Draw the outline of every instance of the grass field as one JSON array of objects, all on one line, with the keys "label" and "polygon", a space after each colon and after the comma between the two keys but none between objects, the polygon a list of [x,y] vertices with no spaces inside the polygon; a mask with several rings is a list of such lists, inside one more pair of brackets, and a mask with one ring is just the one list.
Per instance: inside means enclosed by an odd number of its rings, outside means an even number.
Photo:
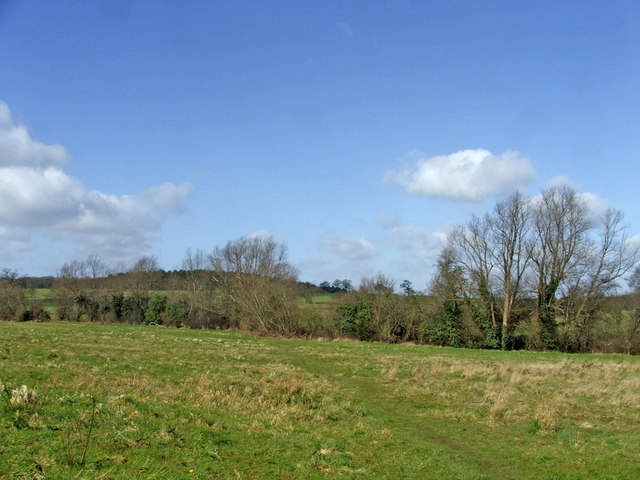
[{"label": "grass field", "polygon": [[337,341],[309,341],[254,338],[236,332],[191,330],[141,326],[74,323],[0,323],[0,479],[205,479],[404,478],[427,479],[640,479],[640,359],[634,357],[483,351]]}]

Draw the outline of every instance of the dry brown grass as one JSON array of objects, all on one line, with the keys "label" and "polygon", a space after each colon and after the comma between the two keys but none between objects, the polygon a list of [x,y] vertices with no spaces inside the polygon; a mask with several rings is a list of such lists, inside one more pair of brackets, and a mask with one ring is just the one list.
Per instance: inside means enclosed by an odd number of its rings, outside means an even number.
[{"label": "dry brown grass", "polygon": [[552,400],[543,397],[538,403],[535,413],[535,419],[537,423],[538,433],[542,435],[548,435],[556,432],[560,429],[558,422],[559,413],[557,404]]},{"label": "dry brown grass", "polygon": [[190,403],[202,408],[223,407],[246,414],[251,414],[254,418],[274,424],[280,424],[292,419],[311,419],[324,420],[327,416],[340,415],[340,411],[349,407],[347,403],[333,401],[335,387],[325,380],[314,377],[298,368],[281,364],[271,364],[258,367],[253,366],[250,372],[245,368],[236,369],[236,373],[227,370],[222,378],[210,372],[199,374],[185,381],[182,389]]},{"label": "dry brown grass", "polygon": [[530,422],[538,426],[540,434],[548,435],[556,432],[565,424],[596,426],[602,422],[617,422],[626,429],[637,419],[638,411],[637,395],[640,390],[640,364],[636,362],[565,358],[559,361],[526,361],[507,359],[500,361],[478,361],[464,357],[431,355],[427,357],[411,359],[387,356],[379,362],[381,380],[393,387],[395,392],[424,399],[431,405],[431,412],[446,418],[484,418],[487,425],[496,428],[519,422]]}]

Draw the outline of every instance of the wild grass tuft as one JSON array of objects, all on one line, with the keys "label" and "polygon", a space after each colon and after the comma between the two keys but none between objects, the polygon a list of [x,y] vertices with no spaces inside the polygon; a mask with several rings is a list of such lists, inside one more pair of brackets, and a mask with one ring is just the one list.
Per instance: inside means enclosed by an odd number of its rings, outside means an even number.
[{"label": "wild grass tuft", "polygon": [[535,426],[538,434],[547,435],[555,433],[559,430],[558,420],[559,414],[556,404],[552,401],[548,399],[541,399],[536,407],[535,416]]}]

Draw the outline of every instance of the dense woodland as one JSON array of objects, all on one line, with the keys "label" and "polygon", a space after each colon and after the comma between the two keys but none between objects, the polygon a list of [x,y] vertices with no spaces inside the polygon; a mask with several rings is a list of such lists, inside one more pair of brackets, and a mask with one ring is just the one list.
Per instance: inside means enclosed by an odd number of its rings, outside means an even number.
[{"label": "dense woodland", "polygon": [[[314,337],[349,337],[365,341],[412,342],[446,346],[497,349],[518,349],[640,353],[640,273],[638,245],[627,238],[621,211],[609,210],[596,215],[573,189],[551,188],[529,199],[517,193],[496,204],[493,210],[482,217],[473,216],[468,223],[454,228],[437,262],[435,275],[424,292],[416,290],[408,279],[398,284],[381,272],[361,280],[357,288],[347,279],[323,282],[318,286],[298,281],[297,271],[287,260],[287,247],[268,237],[243,237],[210,252],[187,250],[180,270],[168,272],[160,269],[156,257],[144,256],[128,269],[109,270],[97,255],[62,265],[55,277],[27,278],[6,267],[0,279],[0,317],[9,320],[28,321],[48,319],[101,322],[119,322],[216,329],[236,328],[266,334]],[[45,301],[35,294],[36,289],[51,289],[52,293]]]}]

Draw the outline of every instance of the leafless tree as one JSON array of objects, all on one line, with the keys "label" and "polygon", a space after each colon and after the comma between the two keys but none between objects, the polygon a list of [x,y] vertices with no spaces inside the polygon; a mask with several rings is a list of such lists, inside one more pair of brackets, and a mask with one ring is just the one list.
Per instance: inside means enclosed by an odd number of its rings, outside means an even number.
[{"label": "leafless tree", "polygon": [[25,297],[24,288],[18,283],[18,271],[5,267],[0,272],[0,318],[9,319],[14,319],[25,309]]},{"label": "leafless tree", "polygon": [[378,272],[377,274],[370,277],[362,277],[358,291],[362,293],[366,293],[376,295],[389,295],[393,293],[395,288],[395,281],[387,276],[383,272]]},{"label": "leafless tree", "polygon": [[189,319],[193,325],[201,327],[205,325],[205,318],[207,307],[207,276],[208,262],[207,257],[204,251],[200,249],[193,251],[190,247],[186,252],[182,264],[182,268],[185,273],[185,284],[189,299],[188,304],[189,314]]},{"label": "leafless tree", "polygon": [[94,254],[88,256],[84,263],[85,265],[86,274],[93,280],[93,288],[97,287],[96,286],[96,280],[100,277],[104,276],[107,270],[106,265],[102,261],[98,255]]},{"label": "leafless tree", "polygon": [[465,284],[471,289],[467,292],[467,296],[470,301],[480,300],[483,311],[477,314],[487,338],[487,344],[497,344],[497,337],[499,329],[497,308],[498,300],[494,290],[493,280],[496,263],[495,258],[496,254],[495,247],[491,242],[492,238],[492,218],[488,215],[481,217],[474,215],[466,226],[457,228],[449,235],[449,242],[450,254],[455,262],[462,267],[462,271],[469,281]]},{"label": "leafless tree", "polygon": [[73,300],[79,293],[85,289],[85,282],[87,270],[84,262],[82,261],[73,260],[62,265],[57,273],[57,280],[55,288],[62,293],[62,295]]},{"label": "leafless tree", "polygon": [[529,291],[536,297],[536,315],[540,328],[540,339],[545,348],[558,349],[558,322],[562,318],[563,332],[569,332],[576,337],[581,335],[580,330],[594,314],[597,306],[596,300],[613,291],[618,285],[619,280],[634,268],[639,258],[638,245],[628,241],[621,211],[609,210],[597,221],[588,206],[575,191],[567,187],[555,187],[543,191],[539,197],[524,198],[519,192],[496,204],[492,213],[481,218],[474,215],[468,224],[455,229],[448,239],[448,257],[460,270],[464,276],[467,297],[473,301],[481,300],[490,314],[492,324],[497,327],[497,314],[501,309],[501,345],[503,349],[508,345],[515,302]]},{"label": "leafless tree", "polygon": [[556,315],[558,311],[558,293],[569,277],[575,274],[583,267],[588,255],[588,233],[592,226],[589,215],[589,209],[576,192],[568,187],[555,187],[544,191],[533,207],[533,236],[531,263],[536,280],[537,314],[540,324],[542,341],[545,347],[553,349],[557,348],[557,328]]},{"label": "leafless tree", "polygon": [[125,277],[127,285],[134,303],[134,312],[135,318],[131,320],[138,323],[143,321],[146,304],[149,297],[150,291],[157,287],[161,273],[157,257],[153,256],[145,255],[135,262],[133,266]]},{"label": "leafless tree", "polygon": [[217,247],[209,257],[210,266],[214,272],[213,278],[223,294],[226,302],[226,312],[236,325],[265,332],[289,332],[295,328],[297,310],[295,281],[297,277],[297,271],[287,260],[287,249],[285,245],[275,241],[272,237],[244,237],[230,241],[222,248]]},{"label": "leafless tree", "polygon": [[531,211],[527,201],[520,193],[516,192],[503,201],[497,203],[489,220],[490,239],[497,270],[496,277],[502,291],[502,319],[501,348],[505,349],[509,340],[512,310],[517,299],[521,294],[524,276],[531,257],[531,242],[527,242],[531,224],[530,226]]},{"label": "leafless tree", "polygon": [[623,213],[617,210],[609,209],[598,220],[594,228],[596,234],[585,239],[585,246],[578,251],[584,256],[579,261],[576,269],[566,280],[563,310],[568,329],[583,342],[585,338],[580,333],[597,308],[599,299],[619,288],[619,280],[632,270],[639,260],[639,251],[638,244],[629,242],[623,222]]}]

